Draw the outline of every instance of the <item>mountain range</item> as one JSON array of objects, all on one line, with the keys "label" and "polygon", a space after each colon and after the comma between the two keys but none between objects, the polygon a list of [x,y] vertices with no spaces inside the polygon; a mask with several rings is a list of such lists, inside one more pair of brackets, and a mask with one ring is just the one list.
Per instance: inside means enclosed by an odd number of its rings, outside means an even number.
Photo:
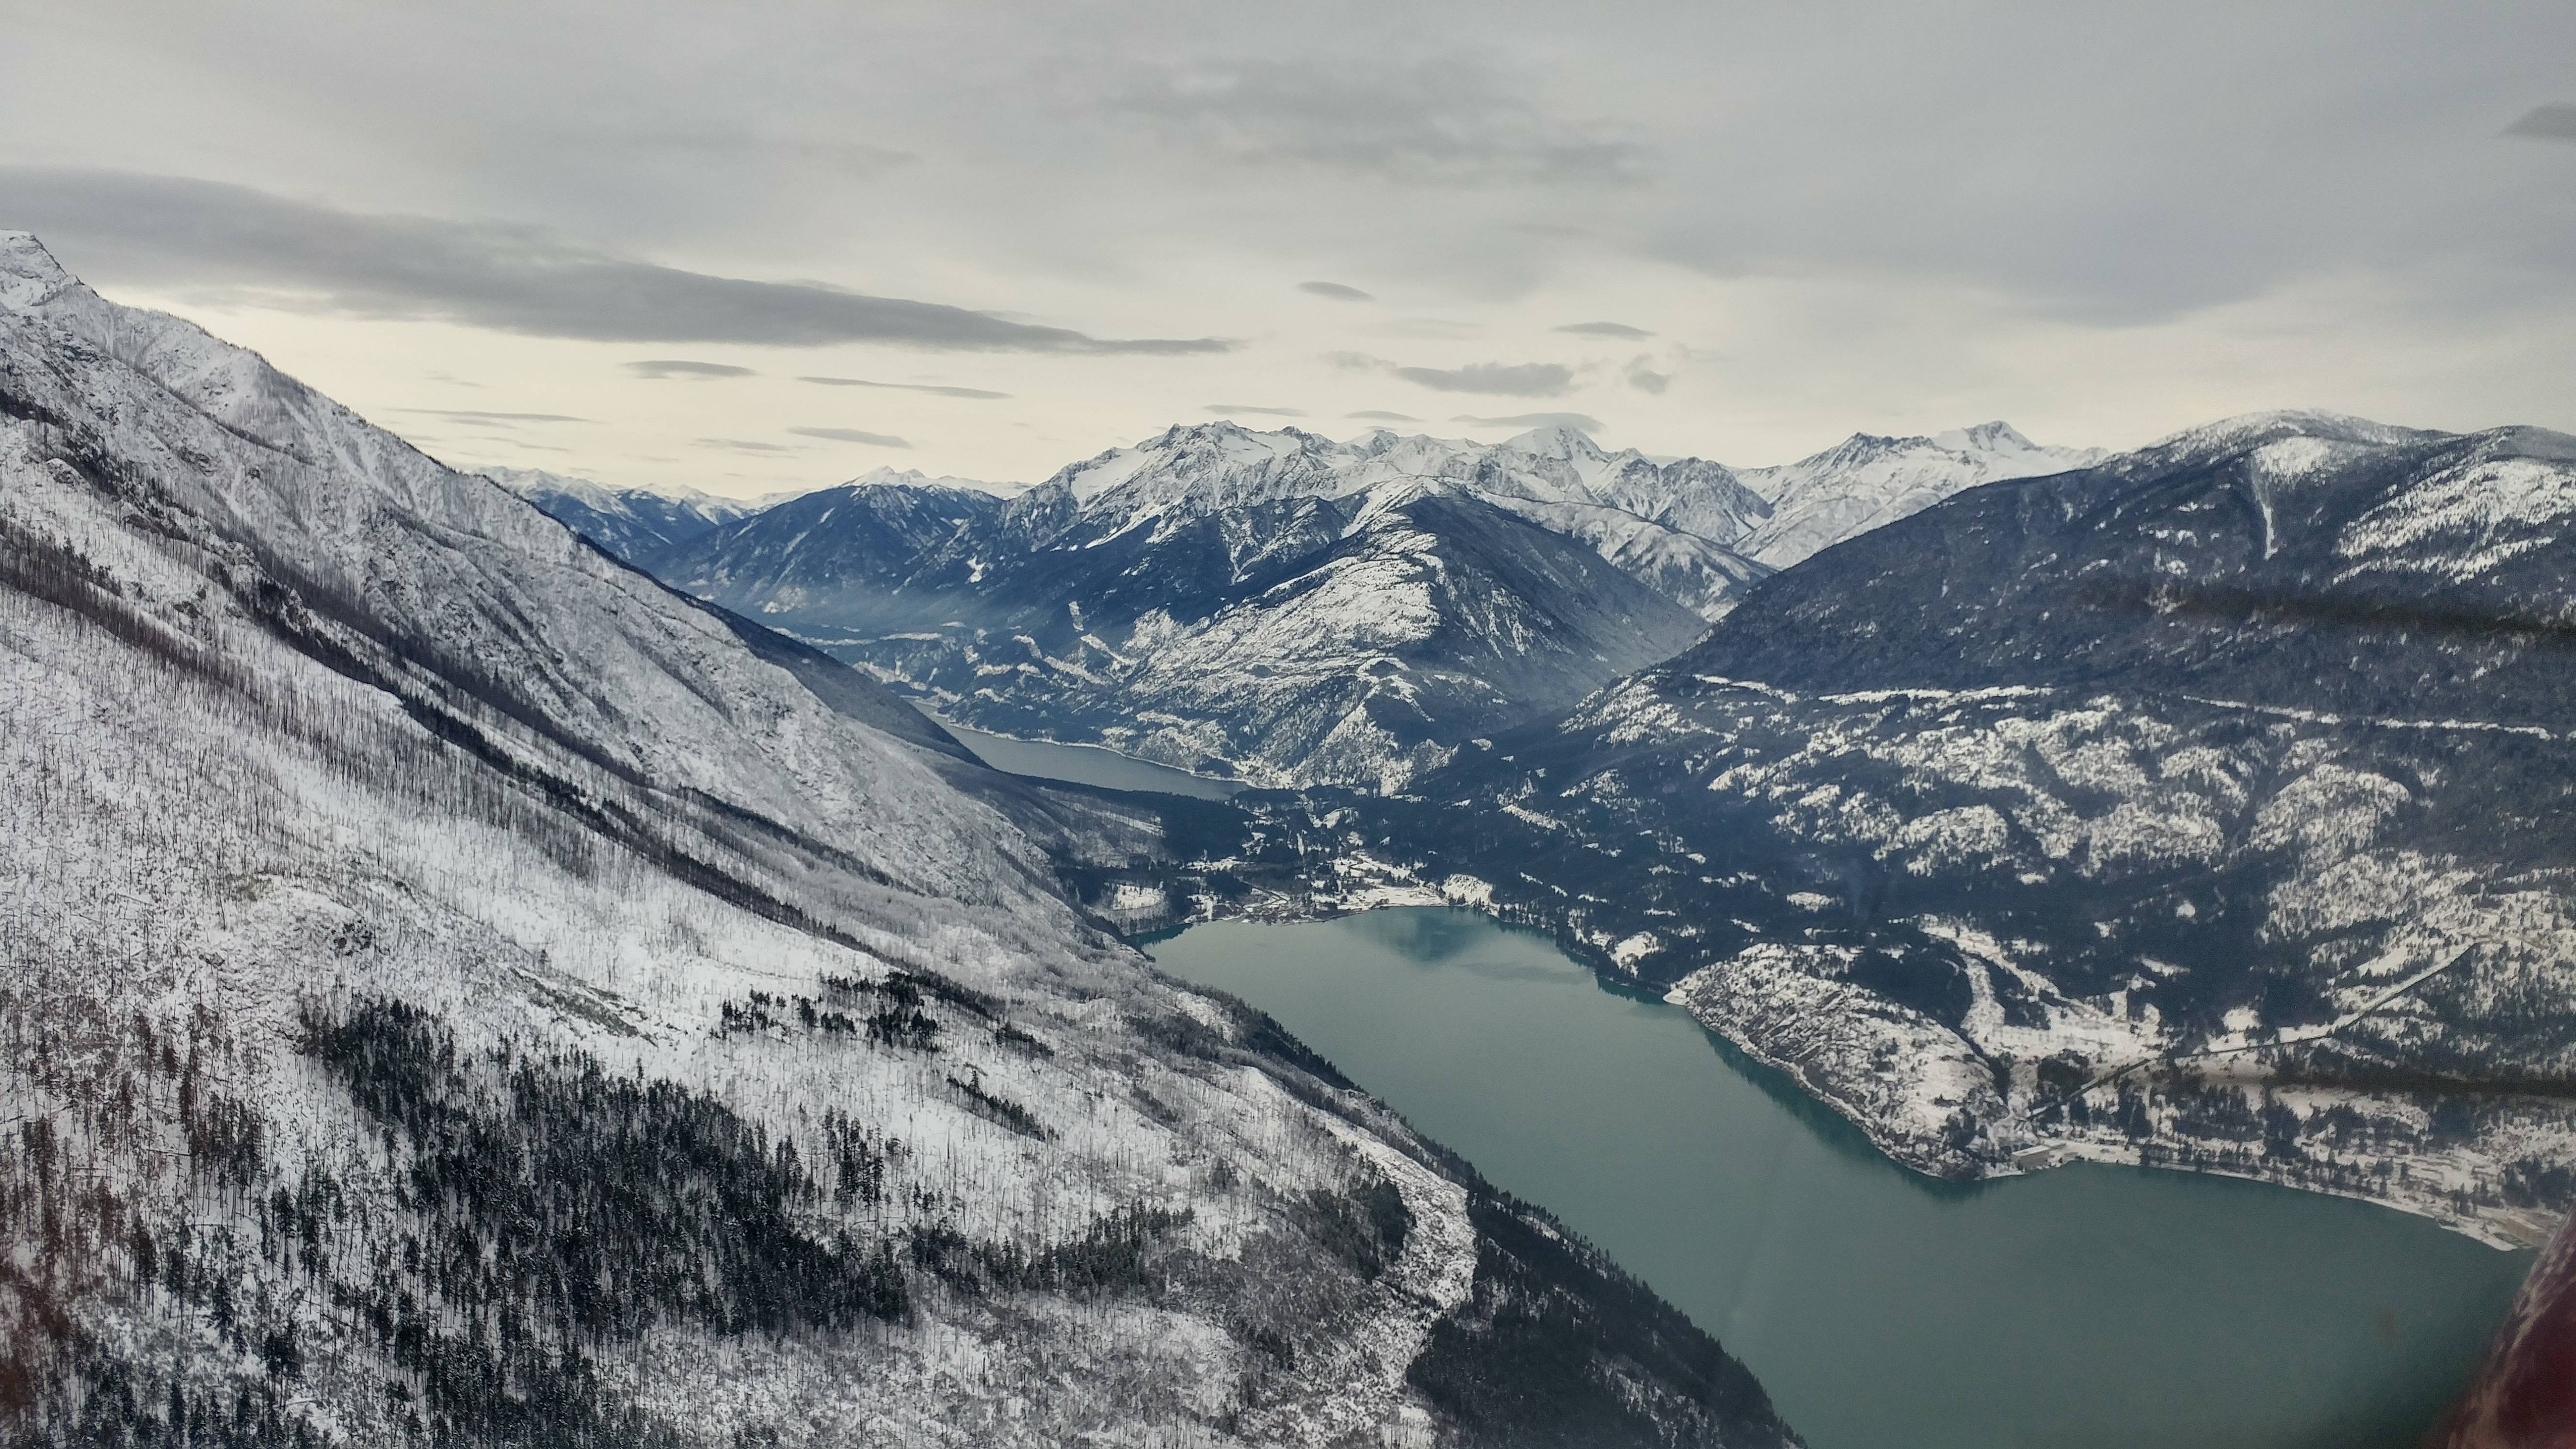
[{"label": "mountain range", "polygon": [[[880,474],[657,542],[633,522],[593,523],[596,504],[530,495],[596,541],[685,590],[793,633],[967,724],[1011,735],[1108,746],[1149,760],[1268,786],[1346,784],[1396,792],[1474,739],[1565,708],[1594,689],[1687,647],[1772,569],[1755,551],[1791,558],[1990,478],[2081,465],[2099,454],[2037,447],[2001,423],[1935,438],[1857,438],[1795,466],[1742,476],[1718,463],[1607,452],[1572,428],[1541,428],[1493,445],[1374,431],[1344,443],[1292,428],[1265,433],[1222,422],[1183,427],[1079,462],[1006,500],[987,487]],[[1781,489],[1778,505],[1743,480],[1756,475]]]},{"label": "mountain range", "polygon": [[105,302],[18,232],[0,235],[0,778],[0,1121],[0,1409],[14,1443],[1064,1444],[1148,1432],[1184,1443],[1791,1444],[1756,1383],[1706,1335],[1539,1212],[1507,1198],[1248,1006],[1165,980],[1077,905],[1068,876],[1172,848],[1151,809],[1001,777],[867,678],[742,616],[665,587],[537,511],[520,489],[672,534],[727,526],[712,504],[674,506],[460,474],[189,323]]},{"label": "mountain range", "polygon": [[1901,1162],[1966,1179],[2081,1158],[2197,1167],[2378,1199],[2503,1243],[2534,1243],[2576,1192],[2576,853],[2575,718],[2576,439],[2531,428],[2452,435],[2290,412],[2229,420],[2081,470],[1976,487],[1765,578],[1694,648],[1415,780],[1410,801],[1328,793],[1268,805],[1267,838],[1331,840],[1313,859],[1276,860],[1307,910],[1404,887],[1546,925],[1611,977],[1667,996],[1852,1119]]}]

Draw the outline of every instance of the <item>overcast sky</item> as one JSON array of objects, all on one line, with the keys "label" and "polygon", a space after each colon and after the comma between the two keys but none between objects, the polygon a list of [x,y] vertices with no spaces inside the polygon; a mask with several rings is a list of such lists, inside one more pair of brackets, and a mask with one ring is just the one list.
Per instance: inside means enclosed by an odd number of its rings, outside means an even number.
[{"label": "overcast sky", "polygon": [[2236,411],[2310,405],[2446,429],[2527,421],[2576,431],[2576,109],[2576,39],[2576,4],[2072,4],[973,4],[125,3],[11,3],[0,53],[0,228],[30,228],[103,293],[188,315],[466,467],[498,463],[739,494],[828,483],[880,464],[1018,480],[1171,425],[1225,416],[1346,436],[1372,424],[1491,439],[1543,418],[1581,418],[1607,443],[1755,465],[1804,455],[1855,431],[1920,433],[2003,417],[2044,442],[2124,446]]}]

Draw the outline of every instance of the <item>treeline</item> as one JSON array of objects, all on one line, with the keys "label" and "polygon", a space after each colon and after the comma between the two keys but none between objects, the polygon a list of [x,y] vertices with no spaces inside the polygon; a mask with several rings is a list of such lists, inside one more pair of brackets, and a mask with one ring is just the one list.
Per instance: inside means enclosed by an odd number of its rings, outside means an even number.
[{"label": "treeline", "polygon": [[509,1341],[512,1317],[538,1305],[570,1335],[595,1340],[632,1335],[664,1319],[694,1321],[720,1333],[847,1327],[864,1318],[898,1318],[905,1309],[904,1284],[887,1251],[809,1235],[792,1210],[826,1195],[789,1140],[774,1144],[716,1099],[671,1083],[610,1076],[593,1060],[573,1054],[460,1063],[450,1034],[405,1002],[372,1001],[339,1020],[306,1017],[307,1048],[402,1147],[397,1200],[420,1221],[405,1250],[430,1254],[441,1296]]},{"label": "treeline", "polygon": [[1506,1449],[1566,1449],[1578,1445],[1665,1449],[1670,1445],[1783,1444],[1789,1437],[1755,1377],[1705,1332],[1537,1210],[1479,1182],[1471,1185],[1468,1212],[1478,1231],[1477,1261],[1470,1299],[1439,1321],[1407,1373],[1408,1381],[1467,1431],[1468,1442]]}]

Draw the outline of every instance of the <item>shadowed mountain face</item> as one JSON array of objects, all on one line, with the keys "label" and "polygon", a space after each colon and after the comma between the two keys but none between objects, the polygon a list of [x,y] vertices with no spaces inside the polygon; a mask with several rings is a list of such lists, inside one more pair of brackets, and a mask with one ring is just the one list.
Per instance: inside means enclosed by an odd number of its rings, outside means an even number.
[{"label": "shadowed mountain face", "polygon": [[2053,1152],[2217,1167],[2379,1197],[2511,1242],[2576,1193],[2576,834],[2568,721],[2576,718],[2576,440],[2528,429],[2442,436],[2317,415],[2268,415],[2216,425],[2072,474],[1987,485],[1831,549],[1763,583],[1700,645],[1417,783],[1427,803],[1369,807],[1423,874],[1477,876],[1505,903],[1557,921],[1607,968],[1663,990],[1833,1103],[1904,1161],[1948,1175],[1977,1176]]},{"label": "shadowed mountain face", "polygon": [[0,1435],[13,1443],[705,1444],[955,1439],[1051,1446],[1142,1421],[1206,1444],[1438,1441],[1729,1445],[1794,1443],[1739,1363],[1605,1260],[1420,1137],[1256,1011],[1161,980],[1073,904],[1067,880],[1168,846],[1148,811],[995,777],[869,678],[616,561],[492,481],[458,474],[196,327],[98,299],[24,234],[0,234],[0,961],[0,1267]]},{"label": "shadowed mountain face", "polygon": [[2213,692],[2279,706],[2370,715],[2459,711],[2484,720],[2534,724],[2566,719],[2570,576],[2561,540],[2576,440],[2536,430],[2504,430],[2461,440],[2320,416],[2256,417],[2181,438],[2088,472],[1981,489],[1902,528],[1862,536],[1764,590],[1761,603],[1674,668],[1818,688],[2117,683],[2127,688]]}]

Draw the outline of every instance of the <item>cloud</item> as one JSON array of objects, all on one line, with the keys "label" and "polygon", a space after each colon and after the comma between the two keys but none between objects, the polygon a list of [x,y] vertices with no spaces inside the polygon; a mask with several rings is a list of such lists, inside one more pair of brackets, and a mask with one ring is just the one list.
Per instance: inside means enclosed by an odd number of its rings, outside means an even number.
[{"label": "cloud", "polygon": [[1451,420],[1482,427],[1507,427],[1526,430],[1547,427],[1567,427],[1595,435],[1604,429],[1601,421],[1588,415],[1571,412],[1540,412],[1492,417],[1459,415]]},{"label": "cloud", "polygon": [[1397,422],[1419,422],[1419,418],[1395,412],[1379,410],[1363,410],[1345,414],[1346,419]]},{"label": "cloud", "polygon": [[10,225],[34,229],[87,266],[102,265],[130,280],[189,288],[249,290],[277,304],[349,317],[437,320],[523,335],[606,341],[708,342],[787,347],[869,342],[940,350],[1091,354],[1188,354],[1230,351],[1236,344],[1222,339],[1105,339],[942,304],[861,294],[818,283],[758,281],[712,275],[635,260],[539,228],[348,212],[223,183],[117,172],[0,166],[0,192],[10,207]]},{"label": "cloud", "polygon": [[399,414],[436,417],[501,426],[513,426],[522,422],[545,423],[586,423],[592,420],[573,416],[543,413],[421,408],[393,408],[386,411]]},{"label": "cloud", "polygon": [[813,427],[794,427],[787,430],[792,434],[809,438],[890,448],[909,449],[911,445],[901,437],[847,428]]},{"label": "cloud", "polygon": [[705,437],[693,440],[696,445],[701,447],[759,454],[781,454],[796,451],[793,447],[765,442],[715,437]]},{"label": "cloud", "polygon": [[1452,369],[1398,366],[1391,369],[1393,376],[1436,390],[1522,397],[1559,397],[1572,388],[1573,370],[1563,364],[1541,363],[1516,364],[1478,363]]},{"label": "cloud", "polygon": [[920,160],[915,153],[850,141],[762,135],[737,130],[713,128],[694,132],[664,131],[600,138],[618,144],[731,164],[743,158],[782,157],[810,162],[822,168],[861,178],[872,178]]},{"label": "cloud", "polygon": [[2504,130],[2503,135],[2547,139],[2576,140],[2576,105],[2555,104],[2539,106],[2523,115]]},{"label": "cloud", "polygon": [[1205,407],[1206,412],[1220,415],[1243,414],[1301,418],[1309,415],[1302,410],[1287,408],[1232,404],[1212,404]]},{"label": "cloud", "polygon": [[1631,360],[1624,372],[1627,382],[1635,389],[1653,395],[1660,395],[1666,391],[1672,380],[1671,374],[1654,371],[1648,366],[1650,359],[1643,355]]},{"label": "cloud", "polygon": [[1647,330],[1610,321],[1595,321],[1561,326],[1553,329],[1559,333],[1627,340],[1642,340],[1656,335]]},{"label": "cloud", "polygon": [[682,359],[654,359],[629,362],[622,366],[640,378],[664,380],[677,378],[699,380],[756,376],[753,369],[734,365]]},{"label": "cloud", "polygon": [[895,383],[828,376],[806,375],[797,380],[811,384],[829,386],[911,391],[947,397],[980,400],[998,400],[1011,398],[1012,394],[996,391],[958,386]]},{"label": "cloud", "polygon": [[1315,280],[1299,283],[1298,290],[1323,297],[1348,301],[1374,301],[1372,294],[1357,288],[1334,282]]},{"label": "cloud", "polygon": [[1398,318],[1383,325],[1385,330],[1396,335],[1454,340],[1473,337],[1486,331],[1485,324],[1462,320],[1426,317]]},{"label": "cloud", "polygon": [[1645,180],[1649,170],[1647,152],[1633,141],[1551,115],[1532,98],[1545,90],[1537,76],[1504,73],[1474,58],[1454,55],[1414,61],[1379,59],[1339,49],[1311,58],[1237,58],[1138,70],[1108,99],[1111,110],[1136,116],[1170,140],[1246,164],[1297,164],[1400,181],[1477,185],[1516,183],[1615,185]]}]

